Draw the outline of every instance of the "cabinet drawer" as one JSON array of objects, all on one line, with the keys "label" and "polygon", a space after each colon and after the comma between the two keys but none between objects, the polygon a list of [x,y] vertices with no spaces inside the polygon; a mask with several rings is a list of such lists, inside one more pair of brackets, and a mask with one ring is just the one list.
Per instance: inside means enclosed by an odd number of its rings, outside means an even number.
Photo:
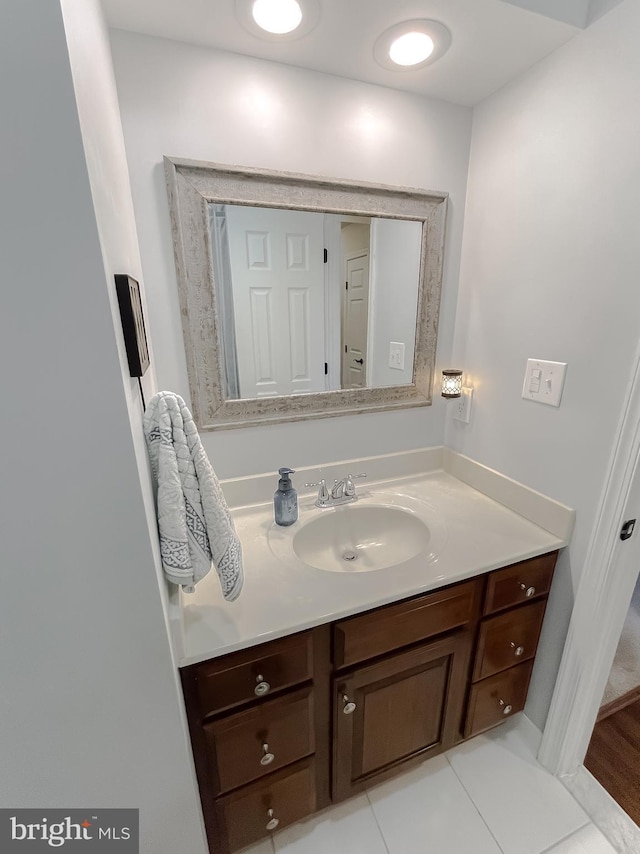
[{"label": "cabinet drawer", "polygon": [[249,709],[206,724],[204,728],[213,779],[218,781],[216,792],[225,792],[257,779],[309,755],[314,752],[314,739],[312,689],[308,688],[267,701]]},{"label": "cabinet drawer", "polygon": [[313,670],[312,663],[312,636],[310,632],[305,632],[225,656],[197,666],[196,675],[196,688],[202,717],[268,695],[311,679]]},{"label": "cabinet drawer", "polygon": [[474,579],[437,592],[406,601],[336,623],[334,627],[334,664],[336,668],[342,668],[395,650],[427,638],[464,626],[475,618],[478,605],[478,580]]},{"label": "cabinet drawer", "polygon": [[252,784],[219,799],[215,804],[226,828],[230,851],[235,851],[268,836],[272,830],[282,828],[314,812],[316,808],[315,779],[313,759],[308,759],[290,768],[272,775],[258,783]]},{"label": "cabinet drawer", "polygon": [[546,598],[490,618],[483,623],[480,630],[473,676],[473,682],[482,679],[530,659],[535,656],[546,605]]},{"label": "cabinet drawer", "polygon": [[464,733],[466,738],[497,725],[524,708],[529,683],[534,661],[529,661],[474,684],[471,689]]},{"label": "cabinet drawer", "polygon": [[548,593],[550,587],[557,556],[557,552],[530,559],[491,573],[488,577],[484,610],[486,615],[530,600]]}]

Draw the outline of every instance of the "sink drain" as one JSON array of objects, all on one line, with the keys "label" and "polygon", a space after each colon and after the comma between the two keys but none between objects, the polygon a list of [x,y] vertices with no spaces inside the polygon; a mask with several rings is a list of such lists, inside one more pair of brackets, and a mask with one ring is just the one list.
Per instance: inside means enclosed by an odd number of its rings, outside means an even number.
[{"label": "sink drain", "polygon": [[348,550],[346,550],[343,554],[342,556],[343,560],[351,562],[351,561],[355,561],[357,559],[357,555],[354,551]]}]

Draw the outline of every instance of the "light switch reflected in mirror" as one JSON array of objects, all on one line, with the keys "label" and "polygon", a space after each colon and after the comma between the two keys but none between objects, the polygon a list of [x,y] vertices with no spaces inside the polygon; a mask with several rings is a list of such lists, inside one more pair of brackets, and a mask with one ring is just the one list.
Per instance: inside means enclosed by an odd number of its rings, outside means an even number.
[{"label": "light switch reflected in mirror", "polygon": [[221,324],[227,399],[261,398],[411,384],[413,372],[422,235],[421,222],[368,216],[213,203],[209,205],[212,253]]}]

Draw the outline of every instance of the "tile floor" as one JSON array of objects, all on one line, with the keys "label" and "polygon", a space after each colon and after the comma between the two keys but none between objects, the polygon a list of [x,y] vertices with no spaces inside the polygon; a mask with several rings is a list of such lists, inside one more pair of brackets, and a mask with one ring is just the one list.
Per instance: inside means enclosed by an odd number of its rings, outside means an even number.
[{"label": "tile floor", "polygon": [[246,849],[243,854],[397,854],[574,854],[616,854],[613,848],[562,784],[539,765],[535,757],[541,733],[521,714],[499,728],[459,746],[390,781],[373,786],[362,794],[275,834],[272,839]]}]

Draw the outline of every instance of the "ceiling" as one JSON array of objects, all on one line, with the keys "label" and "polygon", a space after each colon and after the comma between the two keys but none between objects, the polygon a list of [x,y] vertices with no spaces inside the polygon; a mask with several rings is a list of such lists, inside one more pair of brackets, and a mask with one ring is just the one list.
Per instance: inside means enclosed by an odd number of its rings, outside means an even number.
[{"label": "ceiling", "polygon": [[[320,20],[311,32],[297,39],[280,42],[260,39],[244,29],[235,15],[234,0],[102,0],[109,26],[252,56],[446,100],[460,105],[474,105],[566,42],[587,25],[595,7],[599,9],[605,4],[615,5],[616,0],[587,0],[320,0]],[[432,65],[416,70],[391,71],[380,67],[373,57],[373,46],[379,35],[391,25],[413,18],[427,18],[442,21],[452,32],[452,45],[443,57]]]}]

